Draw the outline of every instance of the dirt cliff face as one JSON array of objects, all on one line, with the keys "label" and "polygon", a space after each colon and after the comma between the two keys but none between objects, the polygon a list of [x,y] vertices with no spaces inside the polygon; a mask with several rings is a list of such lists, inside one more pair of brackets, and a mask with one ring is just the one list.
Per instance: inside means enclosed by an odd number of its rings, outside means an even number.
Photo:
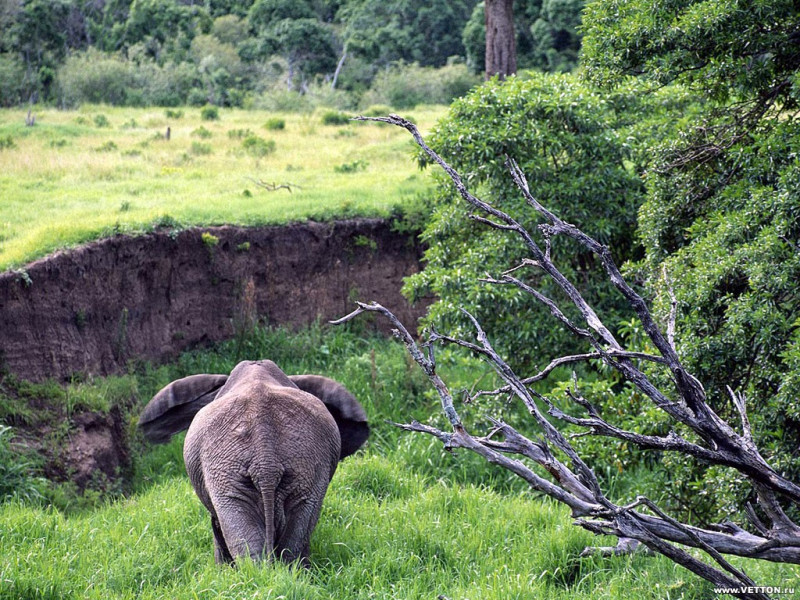
[{"label": "dirt cliff face", "polygon": [[253,228],[231,227],[195,228],[177,232],[163,231],[135,237],[117,236],[31,263],[23,272],[0,273],[0,357],[3,367],[22,378],[66,380],[75,373],[105,375],[122,371],[127,361],[134,358],[162,362],[191,347],[232,337],[239,326],[256,316],[267,323],[298,327],[320,318],[324,320],[342,316],[354,309],[353,300],[377,300],[394,311],[405,323],[414,326],[424,307],[411,307],[400,294],[402,278],[418,270],[421,250],[410,235],[394,233],[387,222],[371,218],[329,223],[310,223],[276,227]]}]

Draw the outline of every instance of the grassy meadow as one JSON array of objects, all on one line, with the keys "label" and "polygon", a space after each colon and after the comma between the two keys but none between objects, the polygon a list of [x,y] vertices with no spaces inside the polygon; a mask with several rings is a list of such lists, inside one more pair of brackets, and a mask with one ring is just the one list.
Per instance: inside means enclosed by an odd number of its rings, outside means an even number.
[{"label": "grassy meadow", "polygon": [[[388,215],[392,209],[422,194],[427,188],[427,175],[419,171],[412,157],[412,142],[405,131],[377,124],[342,121],[342,114],[320,109],[312,113],[279,114],[253,110],[219,109],[217,119],[203,119],[201,108],[143,109],[85,106],[75,112],[43,108],[35,111],[36,125],[26,128],[24,110],[0,110],[0,270],[15,268],[58,249],[119,232],[140,232],[159,225],[275,224],[310,218]],[[445,107],[420,107],[408,113],[425,132],[445,113]],[[292,185],[292,190],[269,191],[256,183]],[[164,137],[168,126],[171,134],[168,142]]]},{"label": "grassy meadow", "polygon": [[[584,546],[613,544],[573,526],[566,508],[530,494],[522,483],[465,452],[446,453],[437,440],[400,431],[387,422],[417,419],[442,424],[434,392],[398,342],[364,336],[354,329],[314,327],[298,333],[258,328],[243,346],[228,341],[214,349],[185,354],[176,363],[156,368],[144,366],[126,376],[80,384],[80,400],[70,408],[99,407],[112,387],[116,396],[132,395],[137,407],[129,415],[133,446],[133,480],[128,493],[87,505],[55,508],[51,503],[10,499],[0,505],[0,600],[77,598],[81,599],[280,599],[371,598],[430,599],[441,594],[453,600],[506,599],[705,599],[714,597],[709,585],[661,557],[579,558]],[[312,568],[295,570],[282,565],[241,564],[236,569],[214,565],[209,517],[192,490],[184,471],[181,453],[182,434],[166,446],[146,446],[134,432],[137,411],[164,383],[193,372],[227,372],[239,358],[272,357],[289,373],[324,373],[345,383],[364,404],[374,430],[366,447],[341,464],[330,487],[312,543]],[[474,360],[441,355],[442,374],[455,387],[469,385],[484,375],[484,368]],[[739,560],[756,580],[771,585],[789,585],[800,577],[799,568]]]}]

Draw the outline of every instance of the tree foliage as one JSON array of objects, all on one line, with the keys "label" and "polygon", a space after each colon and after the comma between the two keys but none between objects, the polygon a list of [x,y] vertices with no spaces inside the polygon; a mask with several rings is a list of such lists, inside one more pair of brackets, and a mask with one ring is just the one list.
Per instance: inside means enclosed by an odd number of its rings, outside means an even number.
[{"label": "tree foliage", "polygon": [[[637,269],[666,313],[666,272],[678,302],[681,353],[688,366],[709,384],[710,402],[725,415],[734,411],[725,385],[745,391],[760,439],[772,462],[791,478],[800,476],[800,460],[795,453],[800,439],[800,421],[797,409],[797,315],[800,308],[800,185],[798,161],[800,125],[798,121],[800,10],[792,1],[746,2],[727,0],[646,3],[636,0],[590,3],[584,16],[586,77],[609,88],[633,75],[650,88],[677,82],[706,102],[697,105],[693,118],[676,121],[671,140],[646,142],[652,156],[646,176],[647,199],[639,214],[639,234],[647,254]],[[720,471],[669,457],[667,461],[675,477],[678,503],[711,517],[742,508],[744,499],[738,480],[724,477]],[[707,489],[725,490],[723,503],[710,498]]]},{"label": "tree foliage", "polygon": [[796,3],[789,0],[725,0],[661,2],[649,3],[638,0],[613,0],[608,2],[593,2],[588,5],[584,16],[585,48],[584,62],[588,78],[598,83],[611,84],[630,74],[661,85],[678,80],[692,84],[707,97],[722,102],[771,90],[788,95],[786,76],[795,72],[800,64],[797,48],[800,43],[800,13]]},{"label": "tree foliage", "polygon": [[[688,367],[707,384],[709,403],[726,418],[735,413],[726,385],[745,393],[764,456],[788,478],[800,476],[800,416],[797,405],[799,351],[800,209],[798,90],[800,11],[790,2],[685,1],[648,3],[641,0],[590,3],[582,16],[586,86],[567,78],[540,78],[488,84],[457,103],[430,139],[432,147],[465,176],[471,188],[490,196],[494,205],[512,210],[503,160],[505,153],[519,160],[542,203],[610,245],[617,260],[629,260],[627,269],[648,291],[662,320],[668,319],[672,291],[677,299],[679,352]],[[455,308],[464,305],[494,331],[502,331],[498,344],[517,362],[528,363],[547,348],[559,353],[569,352],[569,339],[559,338],[545,322],[546,310],[526,305],[514,293],[473,283],[485,272],[495,273],[518,260],[520,249],[497,233],[480,228],[453,209],[454,190],[444,181],[425,235],[430,246],[425,271],[411,279],[406,290],[413,295],[437,294],[429,321],[464,332]],[[729,472],[665,453],[648,462],[670,470],[672,508],[711,519],[743,509],[745,488]],[[604,410],[625,414],[626,426],[634,430],[666,433],[667,424],[643,408],[639,397],[619,381],[607,386],[592,385]],[[589,259],[578,252],[569,267],[612,326],[633,345],[643,340],[640,323],[614,320],[615,308],[602,281],[591,280]],[[542,2],[538,14],[558,28],[578,27],[579,16],[553,2]],[[610,464],[631,464],[626,454],[595,447]],[[556,294],[537,278],[543,292]],[[564,252],[554,241],[552,253]]]},{"label": "tree foliage", "polygon": [[[634,257],[633,231],[637,209],[644,200],[644,188],[633,165],[639,159],[631,146],[632,125],[640,126],[649,107],[647,101],[639,101],[631,90],[605,97],[570,75],[537,75],[528,79],[512,78],[507,82],[491,81],[455,102],[448,117],[439,123],[430,138],[431,146],[467,177],[470,187],[490,196],[495,205],[523,215],[522,201],[506,174],[505,156],[513,157],[536,184],[539,201],[556,209],[567,221],[583,224],[591,234],[609,245],[620,260]],[[503,331],[502,348],[518,362],[529,363],[546,348],[571,348],[571,337],[553,329],[547,311],[520,292],[476,283],[485,273],[506,269],[524,256],[517,240],[472,222],[456,206],[459,198],[447,181],[442,179],[431,219],[422,235],[428,246],[424,271],[411,277],[405,289],[413,298],[433,293],[438,299],[429,312],[429,322],[446,323],[448,327],[467,325],[454,309],[462,305],[497,331]],[[616,305],[605,284],[592,275],[594,260],[589,254],[578,254],[570,262],[571,274],[589,282],[590,297],[603,309],[614,313]],[[516,315],[529,310],[530,318],[521,323]],[[672,101],[661,98],[651,104],[663,107]],[[552,250],[555,254],[564,250],[557,239]],[[543,282],[545,294],[553,291]]]},{"label": "tree foliage", "polygon": [[419,0],[355,0],[345,4],[339,12],[339,18],[345,23],[344,42],[349,50],[366,60],[379,66],[383,66],[395,61],[415,62],[425,66],[443,66],[451,56],[463,55],[464,51],[461,38],[462,30],[468,19],[475,4],[475,0],[459,0],[455,2],[442,0],[427,2]]},{"label": "tree foliage", "polygon": [[[131,60],[128,71],[153,60],[162,69],[195,70],[195,83],[180,102],[191,103],[253,104],[253,96],[276,88],[275,69],[285,68],[283,86],[307,95],[310,90],[327,86],[350,95],[346,104],[354,105],[386,71],[404,65],[440,68],[466,60],[475,73],[483,73],[485,52],[484,4],[471,0],[421,2],[417,0],[204,0],[104,0],[98,3],[81,0],[0,0],[0,76],[4,87],[0,100],[6,106],[30,100],[67,102],[57,73],[73,55],[100,57],[96,54],[79,54],[91,49],[103,51],[110,60]],[[577,34],[583,0],[516,0],[516,42],[520,67],[563,72],[574,68],[581,37]],[[197,44],[209,47],[208,37],[194,44],[199,36],[211,36],[234,49],[242,64],[232,73],[212,63],[222,52],[198,53]],[[111,97],[148,102],[149,94],[115,94]],[[440,89],[438,96],[449,96],[449,92]],[[73,93],[70,101],[81,101]],[[228,46],[221,54],[230,55]]]}]

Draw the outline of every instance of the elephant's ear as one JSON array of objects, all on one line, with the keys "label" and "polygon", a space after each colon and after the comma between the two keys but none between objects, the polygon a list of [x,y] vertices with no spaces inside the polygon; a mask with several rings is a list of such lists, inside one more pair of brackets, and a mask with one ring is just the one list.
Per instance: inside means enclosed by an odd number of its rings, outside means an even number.
[{"label": "elephant's ear", "polygon": [[140,417],[138,425],[147,440],[154,443],[167,443],[172,435],[187,429],[199,410],[214,400],[218,391],[227,381],[228,375],[199,374],[176,380],[160,390],[145,407]]},{"label": "elephant's ear", "polygon": [[315,375],[291,375],[290,379],[298,388],[315,396],[323,402],[335,420],[339,429],[341,440],[341,449],[340,460],[356,452],[367,440],[370,432],[366,413],[360,403],[343,385],[336,381],[326,377]]}]

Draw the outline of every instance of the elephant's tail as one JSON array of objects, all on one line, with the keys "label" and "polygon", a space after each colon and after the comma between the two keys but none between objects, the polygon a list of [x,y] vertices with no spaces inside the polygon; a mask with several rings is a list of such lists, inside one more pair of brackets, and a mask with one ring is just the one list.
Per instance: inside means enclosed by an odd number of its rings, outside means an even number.
[{"label": "elephant's tail", "polygon": [[227,375],[200,374],[187,377],[174,381],[159,391],[143,409],[138,425],[147,440],[153,443],[166,443],[175,434],[188,429],[196,414],[205,406],[214,400],[219,390],[228,379]]}]

